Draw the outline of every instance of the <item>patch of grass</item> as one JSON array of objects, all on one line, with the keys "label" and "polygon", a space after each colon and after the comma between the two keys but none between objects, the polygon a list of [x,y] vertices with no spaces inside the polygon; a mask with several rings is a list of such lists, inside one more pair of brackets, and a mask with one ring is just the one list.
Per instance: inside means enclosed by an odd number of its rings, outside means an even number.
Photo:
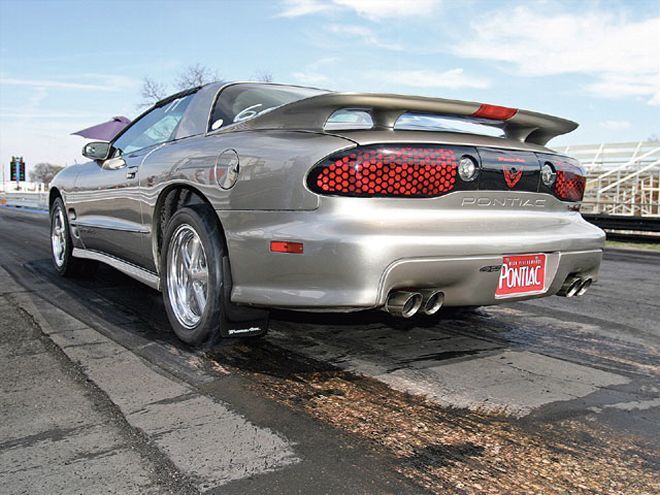
[{"label": "patch of grass", "polygon": [[614,241],[606,240],[606,247],[627,249],[646,250],[660,251],[660,242],[656,243],[638,243],[619,241]]}]

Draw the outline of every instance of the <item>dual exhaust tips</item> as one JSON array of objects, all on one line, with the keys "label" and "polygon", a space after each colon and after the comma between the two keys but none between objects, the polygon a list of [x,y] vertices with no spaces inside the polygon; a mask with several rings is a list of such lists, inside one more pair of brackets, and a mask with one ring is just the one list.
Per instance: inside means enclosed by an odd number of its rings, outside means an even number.
[{"label": "dual exhaust tips", "polygon": [[590,278],[568,277],[557,294],[557,295],[565,297],[569,297],[580,296],[584,295],[588,290],[592,284],[592,279]]},{"label": "dual exhaust tips", "polygon": [[423,289],[415,292],[407,291],[394,291],[389,295],[383,310],[395,316],[406,318],[411,317],[420,311],[424,314],[429,315],[435,314],[442,306],[444,302],[444,293],[437,289]]},{"label": "dual exhaust tips", "polygon": [[[424,315],[432,315],[438,312],[441,308],[444,302],[444,293],[438,289],[424,289],[417,291],[395,291],[390,294],[383,309],[387,312],[394,316],[405,318],[409,318],[421,311]],[[557,295],[567,297],[582,296],[588,291],[594,281],[590,278],[582,278],[573,276],[567,278]]]}]

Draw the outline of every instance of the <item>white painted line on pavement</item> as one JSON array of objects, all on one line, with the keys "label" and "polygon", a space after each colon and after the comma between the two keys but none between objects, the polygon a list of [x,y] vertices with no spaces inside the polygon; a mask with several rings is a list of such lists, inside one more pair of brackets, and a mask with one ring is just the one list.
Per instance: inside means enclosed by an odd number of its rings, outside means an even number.
[{"label": "white painted line on pavement", "polygon": [[[75,319],[51,305],[40,300],[38,306],[48,305],[49,318],[44,318],[34,301],[35,294],[21,293],[13,296],[22,308],[34,317],[42,329],[69,358],[80,365],[86,374],[119,408],[130,425],[145,432],[181,471],[192,478],[202,491],[236,480],[275,470],[299,462],[290,443],[274,432],[254,425],[225,405],[195,391],[191,386],[166,375],[127,349],[81,323],[74,324]],[[68,322],[69,329],[53,328],[48,321]]]}]

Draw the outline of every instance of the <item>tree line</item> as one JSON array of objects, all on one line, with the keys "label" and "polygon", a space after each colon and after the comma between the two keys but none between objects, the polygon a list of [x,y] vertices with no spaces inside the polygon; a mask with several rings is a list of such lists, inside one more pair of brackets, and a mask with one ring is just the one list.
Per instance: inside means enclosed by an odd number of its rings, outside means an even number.
[{"label": "tree line", "polygon": [[41,162],[33,166],[30,171],[29,174],[30,181],[36,183],[50,184],[57,173],[65,167],[53,164],[46,162]]},{"label": "tree line", "polygon": [[[173,82],[169,84],[157,80],[149,76],[145,76],[143,79],[140,108],[148,107],[167,97],[170,94],[203,85],[212,82],[227,82],[217,71],[202,64],[196,63],[186,67],[177,74]],[[252,80],[264,82],[271,82],[273,79],[272,74],[266,71],[261,70],[252,75]]]}]

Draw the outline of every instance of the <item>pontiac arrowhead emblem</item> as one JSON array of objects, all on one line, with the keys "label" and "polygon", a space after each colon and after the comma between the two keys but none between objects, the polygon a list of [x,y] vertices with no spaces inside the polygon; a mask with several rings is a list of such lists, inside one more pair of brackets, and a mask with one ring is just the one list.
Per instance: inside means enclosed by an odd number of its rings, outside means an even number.
[{"label": "pontiac arrowhead emblem", "polygon": [[508,187],[512,188],[518,183],[521,178],[523,173],[522,169],[518,170],[514,167],[503,166],[503,171],[504,177]]}]

